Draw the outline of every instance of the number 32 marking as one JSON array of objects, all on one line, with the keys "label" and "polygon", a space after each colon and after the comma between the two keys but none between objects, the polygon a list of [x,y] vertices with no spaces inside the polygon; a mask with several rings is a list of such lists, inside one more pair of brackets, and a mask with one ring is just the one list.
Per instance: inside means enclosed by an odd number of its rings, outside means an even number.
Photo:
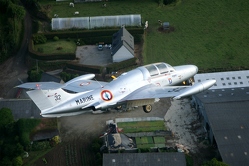
[{"label": "number 32 marking", "polygon": [[55,97],[55,101],[60,101],[61,99],[61,95],[57,94],[55,94],[54,97]]}]

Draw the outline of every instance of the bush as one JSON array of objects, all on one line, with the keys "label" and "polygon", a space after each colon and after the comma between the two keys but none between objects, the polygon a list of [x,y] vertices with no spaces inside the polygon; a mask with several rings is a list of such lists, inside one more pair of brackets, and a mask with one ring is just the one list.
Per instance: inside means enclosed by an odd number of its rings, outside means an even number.
[{"label": "bush", "polygon": [[78,74],[72,74],[64,72],[61,72],[60,76],[62,80],[66,82],[70,80],[79,76]]},{"label": "bush", "polygon": [[109,73],[109,74],[115,71],[116,71],[126,68],[130,66],[134,66],[136,63],[136,59],[135,57],[118,63],[114,63],[107,66],[107,73]]},{"label": "bush", "polygon": [[40,142],[34,142],[32,145],[32,150],[35,151],[44,150],[52,148],[51,147],[49,142],[47,141],[44,141]]},{"label": "bush", "polygon": [[29,145],[30,141],[30,140],[29,136],[31,131],[40,123],[40,119],[19,119],[17,122],[18,130],[20,137],[20,142],[21,142],[24,147],[25,145],[25,147]]},{"label": "bush", "polygon": [[34,44],[43,44],[47,42],[47,38],[42,34],[35,34],[31,37],[33,37]]},{"label": "bush", "polygon": [[28,80],[32,82],[39,82],[41,78],[42,72],[38,70],[39,71],[35,70],[32,70],[28,72]]},{"label": "bush", "polygon": [[17,156],[19,157],[14,158],[12,162],[14,166],[22,166],[23,165],[23,161],[21,156]]},{"label": "bush", "polygon": [[59,37],[55,36],[54,36],[53,40],[56,41],[60,40],[59,39]]}]

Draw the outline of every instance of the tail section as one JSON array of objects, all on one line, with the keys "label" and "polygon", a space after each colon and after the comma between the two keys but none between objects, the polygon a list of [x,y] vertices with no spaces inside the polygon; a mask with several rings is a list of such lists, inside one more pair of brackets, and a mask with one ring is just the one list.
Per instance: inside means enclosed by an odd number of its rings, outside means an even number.
[{"label": "tail section", "polygon": [[60,89],[50,90],[38,90],[28,91],[27,93],[29,96],[34,102],[41,111],[42,112],[50,108],[54,107],[59,104],[62,103],[67,100],[73,97],[75,95],[66,92],[63,90],[59,88]]}]

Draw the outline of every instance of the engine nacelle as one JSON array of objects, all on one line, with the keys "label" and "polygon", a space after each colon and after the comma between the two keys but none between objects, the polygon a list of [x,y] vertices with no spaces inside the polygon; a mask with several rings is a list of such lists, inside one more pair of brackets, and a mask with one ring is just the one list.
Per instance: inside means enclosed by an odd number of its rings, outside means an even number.
[{"label": "engine nacelle", "polygon": [[208,80],[198,83],[196,83],[192,86],[188,88],[184,89],[186,90],[184,91],[179,95],[174,97],[173,99],[179,99],[183,97],[189,96],[203,91],[208,89],[213,86],[216,82],[216,80]]}]

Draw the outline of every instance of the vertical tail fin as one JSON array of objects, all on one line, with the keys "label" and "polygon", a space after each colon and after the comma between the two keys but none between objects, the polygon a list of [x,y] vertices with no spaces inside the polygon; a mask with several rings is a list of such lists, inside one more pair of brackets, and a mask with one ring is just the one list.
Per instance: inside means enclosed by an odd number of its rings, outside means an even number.
[{"label": "vertical tail fin", "polygon": [[73,96],[75,95],[68,93],[63,90],[59,88],[60,89],[50,90],[36,90],[28,91],[27,93],[29,96],[34,102],[41,111],[48,109],[57,105],[58,104],[63,102],[69,99]]}]

